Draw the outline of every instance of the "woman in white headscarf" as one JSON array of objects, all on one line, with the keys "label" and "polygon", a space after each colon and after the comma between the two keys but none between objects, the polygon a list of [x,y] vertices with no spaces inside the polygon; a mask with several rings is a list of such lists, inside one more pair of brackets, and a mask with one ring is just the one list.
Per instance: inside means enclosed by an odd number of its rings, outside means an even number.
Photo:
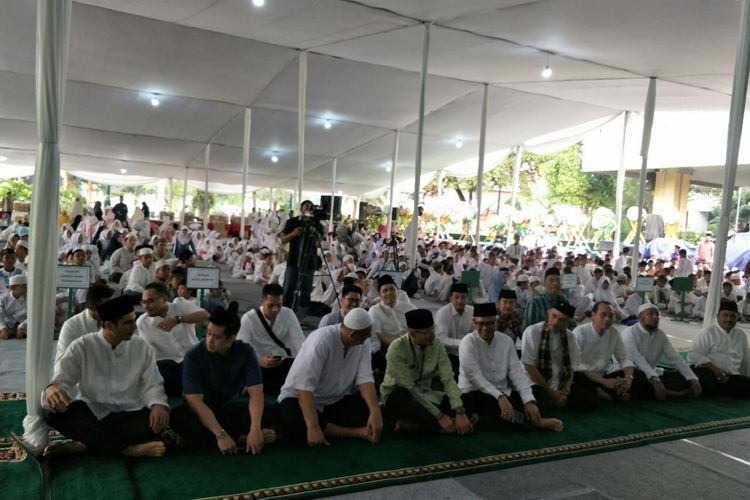
[{"label": "woman in white headscarf", "polygon": [[615,318],[618,322],[626,316],[618,304],[615,294],[608,277],[602,277],[599,281],[594,296],[594,302],[608,302],[613,308],[615,314]]},{"label": "woman in white headscarf", "polygon": [[174,244],[174,255],[179,258],[179,257],[183,252],[185,250],[189,250],[194,255],[197,253],[193,241],[191,233],[187,225],[183,225],[180,231],[175,234],[173,242]]}]

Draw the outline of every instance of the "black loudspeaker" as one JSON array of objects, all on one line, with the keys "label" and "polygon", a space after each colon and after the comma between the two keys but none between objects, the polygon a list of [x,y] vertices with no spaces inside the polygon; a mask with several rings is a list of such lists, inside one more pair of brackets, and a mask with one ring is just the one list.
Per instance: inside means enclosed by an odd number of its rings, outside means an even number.
[{"label": "black loudspeaker", "polygon": [[398,220],[399,215],[399,211],[398,207],[393,207],[392,210],[392,220],[396,221],[397,220]]},{"label": "black loudspeaker", "polygon": [[368,203],[364,202],[360,202],[359,206],[359,210],[358,219],[362,221],[366,219],[368,211]]},{"label": "black loudspeaker", "polygon": [[645,191],[649,192],[653,192],[655,190],[656,176],[656,171],[646,172],[646,176]]},{"label": "black loudspeaker", "polygon": [[[320,207],[329,214],[331,214],[331,195],[321,195],[320,202]],[[342,196],[335,196],[333,204],[333,213],[335,219],[341,215],[341,210]]]}]

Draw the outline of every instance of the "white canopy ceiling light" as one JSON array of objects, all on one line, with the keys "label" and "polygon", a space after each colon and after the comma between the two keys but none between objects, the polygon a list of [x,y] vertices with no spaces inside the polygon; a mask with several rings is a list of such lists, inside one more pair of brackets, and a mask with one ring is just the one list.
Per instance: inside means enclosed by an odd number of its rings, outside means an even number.
[{"label": "white canopy ceiling light", "polygon": [[279,160],[278,154],[277,152],[273,152],[270,159],[271,159],[272,163],[277,163]]},{"label": "white canopy ceiling light", "polygon": [[546,67],[542,70],[542,74],[541,72],[543,78],[548,79],[550,78],[552,74],[552,70],[549,65],[544,66]]},{"label": "white canopy ceiling light", "polygon": [[252,0],[253,7],[254,6],[258,8],[263,7],[265,4],[265,0]]},{"label": "white canopy ceiling light", "polygon": [[329,119],[325,119],[324,124],[323,123],[324,128],[328,130],[332,128],[332,123]]},{"label": "white canopy ceiling light", "polygon": [[120,173],[124,175],[125,174],[127,173],[127,169],[121,168],[120,171]]},{"label": "white canopy ceiling light", "polygon": [[457,138],[455,142],[455,147],[458,149],[462,148],[463,144],[463,140],[461,138]]},{"label": "white canopy ceiling light", "polygon": [[8,158],[4,155],[0,155],[0,162],[6,162]]},{"label": "white canopy ceiling light", "polygon": [[150,98],[150,102],[153,107],[158,107],[160,104],[160,98],[158,97],[159,96],[155,94]]}]

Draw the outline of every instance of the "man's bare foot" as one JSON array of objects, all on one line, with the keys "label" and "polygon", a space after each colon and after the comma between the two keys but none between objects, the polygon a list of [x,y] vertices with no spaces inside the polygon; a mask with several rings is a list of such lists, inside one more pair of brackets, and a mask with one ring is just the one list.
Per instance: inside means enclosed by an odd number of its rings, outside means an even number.
[{"label": "man's bare foot", "polygon": [[561,432],[564,428],[563,423],[561,420],[553,418],[541,418],[538,423],[536,427],[542,428],[556,432]]},{"label": "man's bare foot", "polygon": [[25,331],[21,331],[19,329],[16,333],[16,338],[19,339],[23,339],[27,338],[27,334]]},{"label": "man's bare foot", "polygon": [[0,331],[0,340],[4,340],[9,339],[9,332],[6,330],[2,330],[4,331]]},{"label": "man's bare foot", "polygon": [[263,434],[264,444],[271,444],[275,442],[277,438],[277,436],[276,432],[272,429],[268,428],[263,428],[265,429],[261,429]]},{"label": "man's bare foot", "polygon": [[153,441],[151,442],[143,443],[136,445],[129,446],[122,451],[122,454],[129,457],[160,457],[164,455],[166,451],[166,447],[162,441]]},{"label": "man's bare foot", "polygon": [[42,453],[42,458],[50,459],[62,455],[80,453],[86,451],[86,446],[82,443],[75,441],[66,441],[62,442],[52,443],[45,447]]}]

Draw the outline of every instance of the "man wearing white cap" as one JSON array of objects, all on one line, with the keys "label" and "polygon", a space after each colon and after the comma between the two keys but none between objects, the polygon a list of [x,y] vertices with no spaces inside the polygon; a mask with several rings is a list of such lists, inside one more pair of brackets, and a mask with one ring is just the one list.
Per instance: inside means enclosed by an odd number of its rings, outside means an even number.
[{"label": "man wearing white cap", "polygon": [[[677,397],[691,395],[695,397],[699,396],[702,390],[698,378],[683,359],[679,355],[672,346],[663,330],[659,329],[659,307],[647,302],[639,306],[638,313],[639,322],[625,329],[621,335],[630,359],[634,362],[637,372],[642,372],[651,384],[645,384],[638,393],[643,399],[650,399],[665,400],[668,396]],[[676,370],[664,371],[655,367],[663,357],[673,364]],[[640,376],[635,380],[642,380]]]},{"label": "man wearing white cap", "polygon": [[15,267],[25,272],[27,271],[26,263],[26,259],[29,252],[29,248],[28,241],[24,240],[19,240],[16,244],[15,249],[16,257],[17,261]]},{"label": "man wearing white cap", "polygon": [[518,308],[522,311],[524,311],[527,304],[533,297],[533,291],[529,285],[530,280],[528,275],[524,273],[519,273],[516,278],[516,286],[514,290],[516,294],[516,301]]},{"label": "man wearing white cap", "polygon": [[93,284],[87,289],[83,289],[86,293],[85,300],[86,308],[82,311],[66,320],[62,326],[58,340],[56,353],[55,362],[59,361],[69,345],[75,340],[88,333],[95,332],[101,328],[101,320],[96,309],[99,305],[108,300],[114,295],[114,290],[106,285],[100,284]]},{"label": "man wearing white cap", "polygon": [[9,286],[11,277],[23,274],[22,270],[17,268],[16,265],[17,259],[15,251],[11,248],[4,248],[0,253],[0,293],[1,293],[7,290]]},{"label": "man wearing white cap", "polygon": [[748,350],[748,342],[746,334],[742,329],[736,327],[739,316],[736,302],[721,300],[715,324],[701,331],[693,343],[692,348],[688,355],[688,360],[699,380],[704,393],[708,395],[716,395],[746,398],[750,396],[750,386]]},{"label": "man wearing white cap", "polygon": [[129,275],[127,283],[125,287],[125,295],[132,296],[135,302],[140,301],[141,295],[148,284],[154,281],[155,275],[155,269],[152,249],[148,247],[143,247],[137,251],[138,260],[133,266]]},{"label": "man wearing white cap", "polygon": [[26,299],[27,291],[27,279],[26,275],[15,275],[10,278],[9,282],[10,288],[0,298],[0,339],[7,339],[13,336],[20,339],[26,337],[27,323],[27,303]]},{"label": "man wearing white cap", "polygon": [[[373,321],[369,313],[361,308],[354,308],[346,314],[342,324],[323,327],[311,333],[305,341],[290,370],[278,399],[279,423],[284,433],[293,438],[306,440],[309,446],[328,445],[327,437],[361,438],[376,444],[379,440],[383,426],[371,366],[371,349],[366,340],[370,338]],[[356,384],[359,394],[352,394],[351,390]]]},{"label": "man wearing white cap", "polygon": [[126,235],[123,241],[123,246],[115,251],[110,258],[109,271],[110,281],[118,284],[122,276],[122,275],[133,267],[133,263],[136,259],[136,255],[134,251],[137,239],[137,233],[132,232]]}]

